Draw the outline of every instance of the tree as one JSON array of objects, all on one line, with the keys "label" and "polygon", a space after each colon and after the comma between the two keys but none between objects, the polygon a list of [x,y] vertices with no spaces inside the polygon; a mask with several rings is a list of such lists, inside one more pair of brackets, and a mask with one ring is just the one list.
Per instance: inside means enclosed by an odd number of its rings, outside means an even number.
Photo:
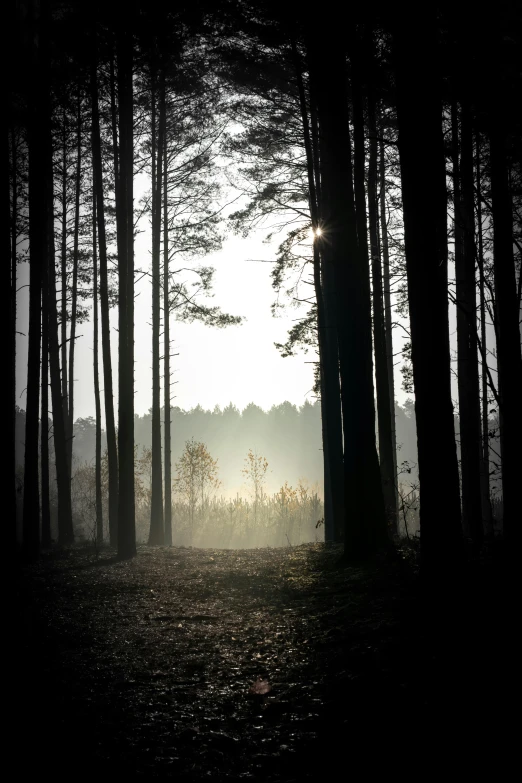
[{"label": "tree", "polygon": [[316,96],[319,127],[319,147],[321,171],[321,251],[330,261],[334,270],[339,314],[338,335],[344,439],[345,521],[345,553],[350,558],[365,558],[387,542],[386,518],[375,439],[375,426],[369,272],[366,253],[358,240],[358,225],[355,210],[348,115],[345,44],[340,32],[341,26],[334,6],[321,16],[320,29],[308,27],[306,36],[311,72],[321,87]]},{"label": "tree", "polygon": [[[44,548],[51,547],[51,522],[50,499],[49,442],[50,435],[49,416],[49,298],[50,294],[49,281],[49,265],[45,263],[42,272],[42,315],[41,332],[42,338],[41,361],[41,407],[40,430],[40,464],[41,486],[41,541]],[[53,226],[49,225],[49,232],[53,232]]]},{"label": "tree", "polygon": [[162,191],[164,184],[163,171],[164,157],[163,153],[165,128],[165,71],[161,69],[158,127],[158,134],[156,138],[157,90],[157,55],[154,50],[151,54],[150,74],[151,88],[151,146],[152,168],[152,197],[151,212],[152,234],[152,272],[151,276],[152,288],[152,488],[151,515],[149,544],[164,544],[163,500],[162,493],[160,400],[160,311],[161,289],[160,269],[162,202]]},{"label": "tree", "polygon": [[185,448],[179,460],[175,463],[177,474],[174,484],[177,492],[184,497],[188,505],[191,529],[191,538],[193,542],[195,509],[200,500],[202,508],[205,501],[205,492],[212,488],[216,489],[219,485],[217,466],[217,460],[213,459],[203,442],[196,441],[192,439],[185,442]]},{"label": "tree", "polygon": [[[268,218],[277,218],[275,232],[272,221],[267,239],[284,230],[288,232],[280,245],[272,273],[273,286],[279,296],[273,312],[282,306],[279,298],[284,286],[291,282],[285,293],[292,306],[308,305],[309,310],[289,332],[286,344],[275,343],[283,357],[293,355],[298,345],[306,351],[311,344],[318,352],[316,392],[320,395],[322,414],[325,499],[325,533],[327,540],[340,540],[343,534],[344,506],[342,451],[342,436],[335,298],[335,287],[331,265],[321,254],[318,239],[320,231],[319,197],[320,185],[317,114],[311,80],[307,78],[302,49],[293,29],[288,40],[285,29],[280,30],[277,48],[264,47],[264,36],[271,35],[256,19],[247,31],[253,40],[231,56],[226,52],[227,75],[240,97],[232,102],[234,121],[243,125],[243,132],[230,135],[225,149],[242,164],[234,167],[233,181],[248,197],[247,205],[231,215],[232,230],[246,234],[254,228],[265,224]],[[301,294],[299,287],[303,285],[313,285],[315,300]],[[313,269],[310,281],[304,274],[309,263]],[[260,47],[264,52],[259,62]]]},{"label": "tree", "polygon": [[118,390],[119,400],[118,423],[118,455],[119,465],[118,508],[118,553],[121,558],[130,558],[136,555],[134,460],[134,220],[133,197],[134,158],[133,141],[133,27],[135,19],[130,11],[128,17],[118,30],[117,43],[118,77],[118,168],[116,190],[117,234],[119,286],[119,339]]},{"label": "tree", "polygon": [[522,461],[520,447],[522,436],[522,408],[520,402],[522,395],[522,366],[520,332],[520,300],[517,296],[513,246],[513,228],[512,199],[509,186],[509,170],[506,151],[507,142],[506,99],[505,91],[494,85],[489,122],[492,215],[493,219],[493,255],[495,294],[495,310],[497,329],[497,356],[499,381],[503,506],[503,524],[504,538],[511,546],[520,539],[520,525],[517,521],[519,514],[519,487]]},{"label": "tree", "polygon": [[26,203],[27,199],[27,169],[26,152],[27,140],[25,130],[19,121],[20,106],[23,96],[12,90],[10,96],[11,119],[7,129],[9,186],[7,207],[9,211],[9,246],[10,264],[4,267],[4,282],[5,290],[10,292],[9,299],[9,308],[5,312],[8,318],[9,350],[8,385],[11,408],[6,434],[10,464],[8,514],[12,520],[11,541],[14,548],[17,543],[17,474],[16,451],[16,370],[17,342],[17,292],[18,276],[17,267],[22,255],[19,251],[19,242],[27,239]]},{"label": "tree", "polygon": [[[450,364],[447,280],[446,174],[443,140],[439,61],[435,24],[429,8],[418,13],[419,35],[411,36],[407,31],[405,18],[398,16],[394,33],[400,159],[413,371],[421,501],[420,517],[422,554],[428,573],[444,563],[451,565],[459,558],[461,534],[459,483],[450,382]],[[439,512],[440,488],[439,470],[442,464],[446,470],[444,515]],[[431,187],[423,188],[427,180]],[[421,191],[425,198],[418,199]]]},{"label": "tree", "polygon": [[479,279],[480,319],[481,331],[480,338],[482,363],[481,374],[481,400],[482,404],[481,419],[481,474],[482,508],[484,531],[487,536],[491,537],[493,532],[492,523],[492,512],[490,492],[489,459],[489,429],[488,396],[487,338],[486,331],[486,292],[484,266],[482,209],[482,186],[480,146],[480,134],[476,132],[476,163],[477,223],[477,259]]},{"label": "tree", "polygon": [[113,383],[110,333],[108,264],[104,193],[99,108],[97,68],[98,62],[97,38],[94,30],[90,78],[92,129],[91,142],[92,146],[93,186],[95,195],[100,268],[100,310],[105,419],[106,423],[108,464],[109,520],[109,536],[112,547],[117,545],[118,503],[118,460],[113,391]]},{"label": "tree", "polygon": [[393,395],[390,391],[393,375],[393,368],[388,360],[389,348],[386,343],[380,236],[379,227],[377,129],[374,50],[373,32],[370,27],[365,33],[365,42],[359,46],[364,49],[361,59],[366,68],[367,80],[368,132],[369,136],[368,201],[370,248],[372,277],[373,327],[379,446],[380,469],[389,530],[392,535],[397,535],[396,462],[393,417]]},{"label": "tree", "polygon": [[[150,213],[152,236],[151,271],[152,301],[152,496],[149,541],[156,544],[172,540],[170,493],[165,492],[165,527],[164,531],[161,462],[160,354],[161,296],[163,287],[163,322],[165,487],[171,486],[170,446],[171,438],[171,382],[170,359],[171,355],[170,324],[171,314],[184,321],[198,320],[217,328],[239,323],[243,319],[221,312],[220,307],[208,307],[201,303],[200,295],[211,296],[213,268],[198,266],[191,268],[185,265],[191,258],[207,254],[221,246],[221,237],[217,229],[217,214],[214,204],[220,194],[213,174],[216,138],[219,134],[219,126],[214,117],[220,113],[214,90],[208,90],[193,50],[197,49],[191,41],[179,52],[176,36],[164,30],[160,33],[153,13],[150,32],[145,37],[147,65],[143,79],[150,125],[146,124],[140,151],[148,169],[150,160],[151,190],[142,200],[143,213]],[[167,40],[171,41],[173,56],[169,59],[163,56]],[[161,249],[163,220],[163,254]]]},{"label": "tree", "polygon": [[[379,143],[379,178],[380,196],[379,213],[383,262],[384,327],[385,333],[385,342],[389,396],[392,454],[393,463],[392,472],[395,493],[394,506],[398,515],[397,458],[397,448],[395,410],[394,365],[394,352],[393,348],[391,294],[391,277],[388,232],[388,223],[386,203],[385,152],[384,140],[381,135]],[[384,133],[383,126],[379,132]]]},{"label": "tree", "polygon": [[325,540],[341,540],[344,511],[342,435],[337,337],[335,323],[335,308],[332,304],[332,274],[325,259],[321,262],[320,244],[319,240],[321,233],[319,208],[320,186],[318,135],[316,111],[311,111],[312,134],[310,130],[306,97],[296,45],[293,41],[293,50],[296,67],[304,142],[306,155],[310,211],[313,235],[313,276],[316,304],[317,338],[319,357],[319,374],[321,397],[325,501]]},{"label": "tree", "polygon": [[171,349],[170,328],[169,285],[169,247],[167,187],[168,183],[167,150],[167,141],[166,134],[164,134],[164,147],[162,151],[164,158],[163,166],[164,172],[163,203],[163,301],[164,323],[164,340],[163,344],[164,356],[164,464],[165,507],[164,512],[165,543],[168,547],[172,545],[172,493],[170,489],[172,485],[171,456],[171,386],[170,353]]},{"label": "tree", "polygon": [[262,503],[264,494],[264,486],[266,482],[266,474],[268,470],[268,462],[266,458],[249,449],[247,456],[244,461],[246,466],[241,471],[250,486],[254,500],[254,526],[257,526],[259,504]]},{"label": "tree", "polygon": [[481,547],[483,536],[481,497],[481,452],[479,379],[478,375],[476,310],[474,201],[473,192],[473,153],[470,108],[464,103],[461,112],[461,129],[459,137],[459,114],[457,104],[453,102],[451,112],[452,130],[453,181],[455,261],[457,321],[458,373],[459,420],[461,455],[462,499],[462,524],[465,535],[471,538],[477,548]]},{"label": "tree", "polygon": [[95,438],[95,499],[96,539],[98,544],[103,543],[103,515],[101,463],[102,458],[101,435],[101,404],[99,382],[99,329],[98,306],[98,259],[97,236],[97,224],[96,189],[93,182],[92,237],[93,277],[93,377],[94,385],[96,433]]},{"label": "tree", "polygon": [[[80,198],[82,187],[82,102],[81,89],[78,84],[76,131],[76,160],[75,183],[74,223],[73,236],[73,265],[71,289],[70,340],[68,368],[69,373],[68,384],[68,398],[66,428],[67,438],[67,448],[69,475],[72,471],[73,432],[74,414],[74,362],[76,335],[78,290],[79,266],[80,203]],[[62,367],[62,375],[65,375],[65,367]],[[62,286],[65,287],[65,281],[62,279]]]},{"label": "tree", "polygon": [[30,273],[29,292],[29,343],[28,350],[24,474],[23,541],[24,554],[29,559],[35,559],[39,556],[40,542],[39,531],[38,432],[41,329],[41,292],[42,270],[48,262],[47,233],[48,228],[46,154],[44,129],[49,123],[49,82],[47,58],[47,4],[43,5],[40,14],[38,2],[31,2],[28,7],[27,62],[26,84],[30,91],[27,100],[29,108],[28,125]]}]

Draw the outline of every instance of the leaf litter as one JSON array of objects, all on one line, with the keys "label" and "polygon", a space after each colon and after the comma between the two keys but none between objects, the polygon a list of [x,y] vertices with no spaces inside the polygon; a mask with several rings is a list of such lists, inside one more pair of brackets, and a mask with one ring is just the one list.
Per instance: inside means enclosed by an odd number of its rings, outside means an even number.
[{"label": "leaf litter", "polygon": [[34,755],[21,754],[20,768],[68,774],[72,766],[92,775],[132,775],[144,778],[172,776],[181,781],[292,781],[323,779],[328,762],[334,770],[348,747],[352,760],[358,751],[357,739],[370,731],[375,739],[380,726],[386,734],[403,719],[410,721],[409,737],[419,721],[435,713],[438,689],[427,681],[426,659],[432,656],[419,632],[415,576],[410,569],[395,563],[352,567],[339,567],[340,549],[337,545],[309,544],[287,549],[203,550],[188,548],[141,547],[133,560],[118,562],[108,549],[97,557],[85,547],[46,553],[37,564],[22,568],[17,585],[15,676],[17,681],[15,708],[22,726],[30,715]]}]

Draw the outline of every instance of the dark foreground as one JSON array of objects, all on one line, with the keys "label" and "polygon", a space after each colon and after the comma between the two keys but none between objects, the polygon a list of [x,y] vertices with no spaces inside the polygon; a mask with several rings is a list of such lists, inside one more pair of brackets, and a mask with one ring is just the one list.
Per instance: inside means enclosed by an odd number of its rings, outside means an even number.
[{"label": "dark foreground", "polygon": [[383,771],[428,780],[440,769],[445,780],[458,773],[492,771],[496,780],[506,779],[518,749],[518,689],[520,665],[516,645],[518,619],[508,607],[509,594],[502,568],[487,560],[469,567],[459,593],[428,606],[421,595],[413,557],[408,556],[359,568],[338,566],[339,548],[312,543],[292,549],[242,551],[141,548],[133,561],[116,562],[108,550],[97,557],[84,548],[45,554],[40,563],[16,572],[14,634],[4,640],[15,659],[4,671],[12,703],[6,707],[11,732],[5,747],[20,780],[36,774],[69,780],[173,777],[180,781],[335,781],[355,774],[371,781]]}]

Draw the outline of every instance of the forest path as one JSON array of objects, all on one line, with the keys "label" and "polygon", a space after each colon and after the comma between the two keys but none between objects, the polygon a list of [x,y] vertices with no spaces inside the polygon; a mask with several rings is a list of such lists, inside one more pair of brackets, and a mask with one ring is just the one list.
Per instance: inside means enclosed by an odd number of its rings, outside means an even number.
[{"label": "forest path", "polygon": [[312,544],[286,549],[223,550],[142,547],[134,560],[118,562],[105,550],[97,559],[91,550],[77,548],[45,555],[38,564],[24,569],[19,585],[17,706],[21,725],[29,723],[35,754],[21,754],[22,763],[65,776],[75,767],[88,774],[174,777],[183,781],[286,781],[324,778],[328,760],[333,766],[348,754],[354,763],[363,756],[361,741],[404,734],[408,743],[444,698],[438,691],[448,674],[440,675],[440,659],[428,652],[418,617],[413,568],[403,562],[362,568],[339,568],[339,547]]}]

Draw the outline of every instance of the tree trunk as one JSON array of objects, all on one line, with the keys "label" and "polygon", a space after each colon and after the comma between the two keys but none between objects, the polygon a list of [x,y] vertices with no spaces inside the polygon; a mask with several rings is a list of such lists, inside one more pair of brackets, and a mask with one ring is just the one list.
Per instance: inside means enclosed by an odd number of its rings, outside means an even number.
[{"label": "tree trunk", "polygon": [[105,417],[108,461],[109,523],[109,538],[111,546],[117,546],[118,509],[118,459],[115,420],[113,390],[112,364],[110,338],[110,321],[108,287],[107,245],[106,238],[102,164],[98,100],[96,44],[94,42],[91,69],[92,146],[93,170],[93,182],[96,195],[96,210],[100,265],[100,305]]},{"label": "tree trunk", "polygon": [[498,97],[493,104],[490,121],[491,191],[493,226],[493,241],[495,296],[495,311],[497,326],[497,364],[499,381],[502,471],[503,511],[503,535],[512,552],[516,551],[516,547],[520,534],[519,516],[520,512],[519,493],[520,477],[522,473],[522,460],[520,446],[522,439],[522,368],[519,317],[513,249],[513,220],[511,195],[509,189],[503,120],[505,107]]},{"label": "tree trunk", "polygon": [[454,191],[455,258],[457,314],[458,382],[462,489],[462,521],[464,533],[471,538],[476,547],[480,547],[483,540],[480,473],[481,467],[480,410],[477,346],[474,220],[472,128],[468,107],[463,106],[461,116],[462,125],[459,145],[458,120],[458,110],[455,102],[452,106],[453,169]]},{"label": "tree trunk", "polygon": [[326,541],[340,541],[342,536],[343,512],[342,437],[338,364],[337,354],[333,352],[333,342],[326,316],[325,300],[322,282],[320,253],[318,229],[320,229],[318,182],[314,165],[314,155],[305,93],[297,50],[293,42],[294,56],[297,74],[304,142],[306,152],[309,195],[309,206],[314,236],[313,247],[313,276],[317,310],[317,331],[320,369],[321,399],[321,412],[324,468],[324,521]]},{"label": "tree trunk", "polygon": [[103,542],[103,511],[102,496],[101,463],[102,456],[101,451],[101,405],[99,379],[99,332],[98,309],[98,269],[97,246],[97,206],[96,202],[97,190],[93,181],[92,222],[93,276],[93,369],[96,431],[95,436],[95,476],[96,520],[96,543],[99,547]]},{"label": "tree trunk", "polygon": [[481,179],[480,164],[480,134],[476,132],[476,179],[477,201],[477,227],[478,245],[477,254],[479,274],[480,311],[482,358],[481,386],[482,408],[482,420],[481,487],[483,523],[485,534],[489,537],[493,537],[493,525],[490,492],[489,469],[489,434],[488,401],[487,346],[484,264],[482,225]]},{"label": "tree trunk", "polygon": [[[166,546],[172,546],[172,486],[171,463],[171,408],[170,331],[169,282],[169,253],[168,230],[168,158],[167,135],[164,130],[163,139],[164,170],[163,203],[163,299],[164,321],[164,482],[165,504],[164,518],[165,534],[165,542]],[[161,100],[163,104],[163,110],[164,123],[166,120],[166,113],[165,76],[163,71],[161,89]]]},{"label": "tree trunk", "polygon": [[[460,495],[450,378],[450,362],[448,302],[446,199],[446,179],[442,127],[442,118],[434,24],[428,12],[420,13],[418,34],[413,37],[402,16],[398,18],[394,36],[394,50],[396,67],[399,143],[411,337],[421,503],[420,513],[422,561],[425,575],[430,576],[445,566],[450,568],[461,559]],[[441,515],[441,466],[445,471],[444,511]]]},{"label": "tree trunk", "polygon": [[133,87],[132,83],[133,47],[130,18],[124,27],[118,31],[117,70],[118,104],[119,153],[118,157],[119,173],[117,185],[117,232],[119,287],[119,355],[118,378],[119,402],[118,431],[119,479],[118,554],[120,558],[130,558],[136,555],[134,475],[134,259],[133,190]]},{"label": "tree trunk", "polygon": [[74,418],[74,362],[76,331],[76,321],[78,272],[79,229],[80,215],[81,169],[82,160],[81,139],[81,98],[79,93],[78,97],[77,142],[76,188],[75,199],[75,216],[73,246],[73,262],[71,296],[70,335],[69,362],[69,379],[68,386],[69,396],[68,401],[67,440],[67,449],[69,473],[72,477],[73,432]]},{"label": "tree trunk", "polygon": [[391,430],[393,467],[394,499],[394,506],[397,514],[398,506],[397,459],[396,424],[395,419],[394,368],[391,299],[391,278],[388,239],[386,203],[386,189],[384,143],[382,136],[383,130],[381,127],[381,138],[379,147],[380,209],[380,227],[382,239],[383,269],[384,317],[386,352]]},{"label": "tree trunk", "polygon": [[[43,548],[49,548],[51,544],[50,493],[49,458],[49,273],[48,264],[45,264],[42,273],[42,336],[41,359],[41,405],[40,428],[40,464],[41,486],[41,540]],[[54,228],[50,219],[48,229],[50,238]]]},{"label": "tree trunk", "polygon": [[49,125],[40,128],[40,132],[44,138],[46,153],[46,199],[49,231],[48,244],[48,277],[49,281],[48,292],[49,316],[49,361],[56,474],[58,501],[58,542],[63,545],[71,544],[74,540],[72,517],[71,484],[67,454],[67,409],[66,400],[63,396],[60,380],[60,353],[55,261],[54,232],[50,229],[54,225],[52,144]]},{"label": "tree trunk", "polygon": [[14,129],[8,127],[7,140],[8,163],[7,172],[11,164],[12,176],[11,181],[7,182],[7,206],[10,224],[9,247],[10,262],[9,269],[9,280],[7,276],[8,264],[4,265],[5,276],[4,284],[10,292],[9,306],[9,390],[10,412],[8,418],[7,445],[10,463],[8,514],[12,525],[9,535],[9,542],[13,550],[13,554],[17,547],[17,511],[16,452],[16,353],[17,307],[16,295],[17,283],[17,246],[18,214],[17,195],[18,191],[17,168],[17,152]]},{"label": "tree trunk", "polygon": [[386,520],[375,440],[375,418],[373,386],[370,302],[368,265],[364,263],[364,254],[359,252],[353,192],[345,69],[345,58],[341,21],[332,3],[327,13],[317,21],[308,38],[311,64],[317,82],[322,87],[317,92],[317,104],[320,129],[321,205],[322,232],[321,239],[321,253],[325,249],[330,257],[335,273],[339,315],[338,332],[344,441],[345,516],[345,556],[356,559],[366,557],[382,546],[387,541]]},{"label": "tree trunk", "polygon": [[[29,315],[24,472],[23,525],[23,553],[28,560],[36,560],[40,552],[40,521],[38,459],[40,357],[41,335],[41,295],[42,271],[47,261],[47,223],[46,146],[42,128],[49,124],[49,89],[45,29],[41,30],[42,18],[38,16],[38,2],[32,1],[28,8],[30,32],[28,53],[30,93],[28,104],[29,197],[29,240],[30,246]],[[44,5],[41,12],[46,13],[48,8]]]},{"label": "tree trunk", "polygon": [[353,107],[353,182],[357,236],[361,263],[369,269],[368,236],[366,212],[365,177],[365,151],[364,128],[364,113],[362,87],[362,81],[364,69],[361,59],[360,44],[357,31],[352,26],[350,30],[352,103]]},{"label": "tree trunk", "polygon": [[68,215],[67,194],[67,177],[68,173],[67,158],[67,117],[65,107],[62,112],[62,191],[62,224],[61,247],[61,306],[60,329],[61,375],[61,386],[65,409],[67,405],[67,382],[68,378],[67,365],[67,219]]},{"label": "tree trunk", "polygon": [[164,545],[162,480],[161,437],[160,343],[160,304],[161,298],[160,271],[161,231],[163,140],[164,124],[164,102],[162,102],[163,112],[160,108],[158,140],[156,140],[156,67],[153,63],[151,70],[151,88],[152,180],[152,412],[151,485],[151,509],[149,545]]},{"label": "tree trunk", "polygon": [[[112,144],[113,158],[113,171],[115,183],[118,183],[119,179],[118,144],[118,136],[116,98],[116,80],[115,73],[114,52],[111,46],[110,61],[110,95],[111,117]],[[115,193],[116,201],[118,198],[118,190],[116,186]]]},{"label": "tree trunk", "polygon": [[[319,242],[320,268],[320,280],[324,306],[324,335],[323,346],[325,355],[323,364],[326,424],[326,439],[328,455],[328,471],[330,477],[334,531],[334,541],[339,542],[344,541],[345,525],[345,497],[343,443],[343,430],[341,405],[338,336],[337,292],[335,286],[335,274],[330,257],[324,245],[322,250]],[[312,146],[314,177],[316,185],[316,195],[318,206],[318,221],[322,225],[321,207],[319,135],[316,101],[314,96],[317,92],[317,86],[311,78],[311,104],[310,109],[312,132]]]},{"label": "tree trunk", "polygon": [[370,146],[368,180],[368,196],[373,292],[373,324],[378,426],[380,470],[389,531],[391,536],[397,535],[397,513],[394,466],[394,447],[392,435],[392,414],[390,403],[389,377],[384,322],[382,273],[379,234],[379,208],[377,190],[377,129],[375,100],[371,78],[368,90],[368,125],[370,140]]}]

